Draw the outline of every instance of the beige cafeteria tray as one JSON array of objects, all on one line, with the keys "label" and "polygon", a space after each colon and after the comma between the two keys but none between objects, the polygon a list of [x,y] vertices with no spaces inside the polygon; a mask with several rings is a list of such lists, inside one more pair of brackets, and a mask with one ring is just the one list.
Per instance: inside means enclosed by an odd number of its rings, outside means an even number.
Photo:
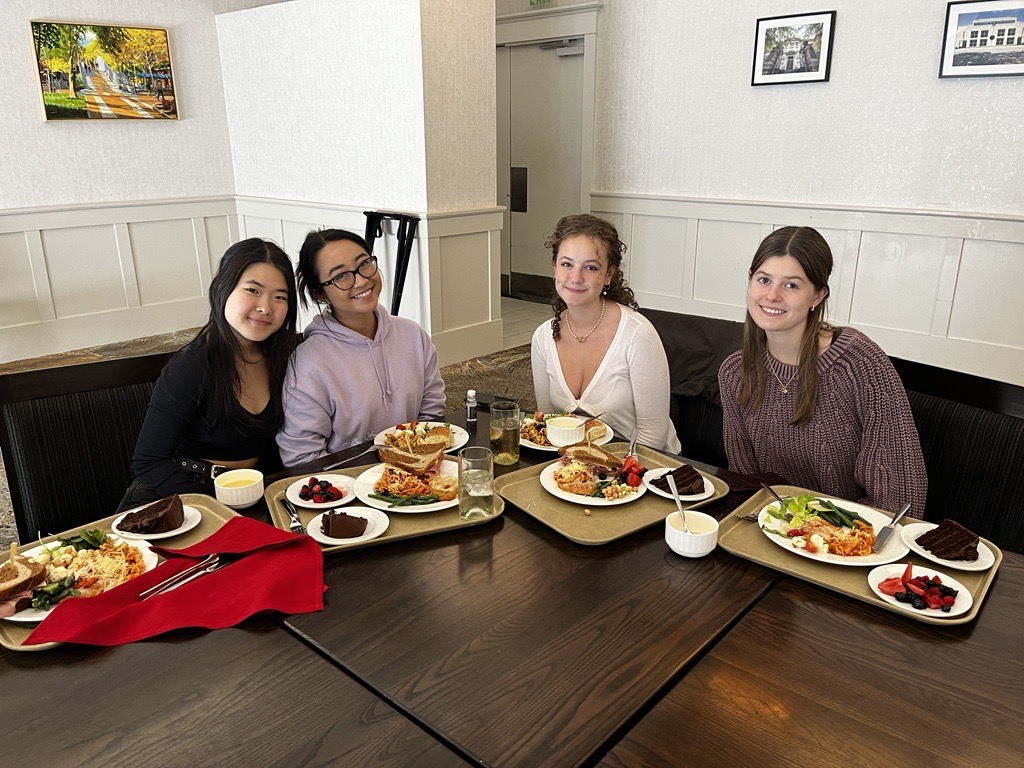
[{"label": "beige cafeteria tray", "polygon": [[[795,553],[791,553],[769,540],[756,521],[742,518],[748,513],[757,512],[774,500],[766,491],[759,491],[720,522],[719,545],[733,554],[787,574],[915,620],[938,625],[962,624],[972,621],[977,615],[1002,560],[1002,551],[987,539],[981,539],[993,552],[996,561],[987,571],[967,571],[948,569],[953,577],[971,592],[973,603],[969,611],[953,618],[943,618],[920,611],[909,611],[881,600],[870,588],[867,577],[871,567],[840,566],[817,562]],[[923,570],[944,568],[912,552],[898,562],[912,561]],[[794,496],[811,491],[796,486],[774,485],[773,489],[782,496]]]},{"label": "beige cafeteria tray", "polygon": [[[574,542],[594,546],[606,544],[663,521],[675,508],[674,501],[657,495],[649,491],[635,501],[621,505],[589,507],[561,499],[551,494],[542,487],[539,478],[541,472],[552,462],[547,462],[503,475],[495,480],[495,491],[528,514]],[[675,467],[681,466],[682,462],[640,445],[638,452],[640,463],[648,468]],[[686,509],[697,508],[729,493],[729,487],[722,479],[700,472],[714,487],[713,495],[704,500],[683,504]],[[628,447],[623,441],[602,446],[616,455],[623,456]]]},{"label": "beige cafeteria tray", "polygon": [[[158,540],[159,545],[176,549],[188,547],[206,538],[239,514],[209,496],[201,494],[181,494],[183,504],[199,510],[202,516],[199,524],[194,528],[179,535]],[[56,642],[28,645],[23,644],[36,625],[0,620],[0,645],[15,651],[34,651],[45,650],[62,645]],[[108,532],[112,523],[119,515],[113,515],[107,518],[71,529],[60,534],[47,536],[42,539],[43,543],[54,541],[59,537],[66,537],[84,529],[101,528]],[[35,548],[40,542],[36,541],[20,546],[19,551]]]},{"label": "beige cafeteria tray", "polygon": [[[388,527],[382,535],[372,539],[352,543],[329,546],[321,544],[321,550],[325,555],[357,548],[378,545],[440,532],[479,525],[496,519],[504,512],[504,502],[496,495],[493,514],[490,518],[463,520],[459,515],[457,505],[447,509],[422,513],[407,513],[382,509],[389,519]],[[266,488],[264,495],[273,525],[283,530],[289,530],[289,517],[282,503],[287,487],[297,480],[306,479],[311,475],[300,475],[276,481]],[[355,477],[376,464],[330,470],[330,474],[342,474]],[[322,510],[298,508],[297,512],[304,526]]]}]

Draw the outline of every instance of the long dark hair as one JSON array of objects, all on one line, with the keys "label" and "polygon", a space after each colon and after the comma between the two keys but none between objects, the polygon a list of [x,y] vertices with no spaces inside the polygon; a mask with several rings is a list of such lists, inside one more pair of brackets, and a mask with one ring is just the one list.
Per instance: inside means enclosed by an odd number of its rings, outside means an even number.
[{"label": "long dark hair", "polygon": [[247,268],[255,264],[266,263],[276,267],[283,275],[288,291],[288,309],[282,326],[259,345],[268,364],[271,394],[270,403],[277,427],[283,424],[282,390],[289,357],[296,344],[297,297],[291,261],[285,252],[275,243],[257,238],[250,238],[234,244],[226,250],[209,288],[210,318],[196,337],[205,341],[208,384],[211,395],[208,405],[207,418],[213,422],[228,418],[256,421],[256,417],[237,405],[241,386],[236,361],[243,353],[237,337],[225,316],[225,304]]},{"label": "long dark hair", "polygon": [[[545,247],[552,250],[552,265],[557,261],[558,251],[562,243],[569,238],[581,235],[592,238],[605,245],[605,253],[609,267],[614,267],[614,272],[609,285],[602,295],[612,300],[630,307],[634,310],[640,310],[632,291],[625,282],[621,265],[626,246],[620,239],[614,226],[608,222],[590,214],[577,214],[561,218],[556,225],[554,232],[545,240]],[[566,302],[556,292],[552,302],[554,317],[552,323],[552,337],[557,341],[560,337],[560,316],[567,308]]]},{"label": "long dark hair", "polygon": [[320,279],[317,272],[316,259],[320,251],[327,243],[337,241],[351,241],[360,246],[368,255],[372,255],[369,246],[363,237],[350,231],[339,229],[326,228],[310,231],[307,235],[300,249],[298,266],[296,272],[298,288],[303,306],[310,307],[310,301],[319,305],[323,296],[323,291],[320,287]]},{"label": "long dark hair", "polygon": [[[818,388],[817,362],[820,332],[831,327],[825,322],[829,278],[833,267],[833,258],[829,245],[816,229],[790,226],[778,229],[763,240],[754,255],[748,275],[748,281],[768,258],[789,255],[797,261],[816,290],[826,289],[823,298],[810,310],[801,340],[798,367],[799,388],[795,404],[793,425],[799,425],[811,419],[815,408]],[[764,360],[766,345],[766,334],[755,322],[748,311],[745,318],[742,375],[737,394],[737,403],[742,406],[750,405],[751,410],[757,411],[762,404],[767,376]]]}]

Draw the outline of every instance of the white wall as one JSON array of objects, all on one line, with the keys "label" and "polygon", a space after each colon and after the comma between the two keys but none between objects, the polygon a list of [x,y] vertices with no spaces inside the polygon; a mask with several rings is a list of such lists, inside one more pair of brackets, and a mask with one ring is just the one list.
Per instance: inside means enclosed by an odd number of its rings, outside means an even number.
[{"label": "white wall", "polygon": [[[0,210],[41,206],[216,196],[232,193],[234,187],[214,18],[208,0],[182,0],[172,3],[129,3],[122,0],[5,0],[0,5],[0,106]],[[33,19],[151,26],[167,28],[181,119],[177,121],[124,120],[44,121],[29,21]]]},{"label": "white wall", "polygon": [[[927,0],[834,0],[823,7],[800,0],[737,0],[630,3],[608,0],[600,16],[594,191],[728,199],[960,211],[1018,213],[1024,210],[1024,187],[1011,157],[1024,141],[1020,77],[938,79],[946,4]],[[831,9],[837,10],[830,82],[754,87],[750,86],[756,18]]]},{"label": "white wall", "polygon": [[421,13],[423,48],[423,78],[428,209],[431,213],[477,209],[495,206],[495,70],[493,9],[485,2],[466,3],[459,0],[421,0]]},{"label": "white wall", "polygon": [[298,0],[217,16],[217,26],[237,195],[338,204],[415,212],[427,209],[419,3],[415,0]]}]

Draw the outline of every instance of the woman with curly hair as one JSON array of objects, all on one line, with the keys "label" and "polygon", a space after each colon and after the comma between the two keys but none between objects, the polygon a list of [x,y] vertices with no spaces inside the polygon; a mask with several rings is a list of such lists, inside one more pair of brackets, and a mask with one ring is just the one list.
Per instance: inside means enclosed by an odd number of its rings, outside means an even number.
[{"label": "woman with curly hair", "polygon": [[580,411],[600,415],[620,435],[629,436],[636,428],[640,444],[677,454],[681,448],[670,418],[670,384],[668,363],[660,337],[648,319],[641,315],[632,291],[626,284],[620,267],[625,246],[611,224],[590,214],[564,216],[544,245],[552,250],[556,296],[552,303],[554,318],[538,327],[532,339],[532,369],[538,409],[544,412]]},{"label": "woman with curly hair", "polygon": [[926,500],[927,477],[916,427],[904,387],[888,356],[856,328],[829,326],[825,317],[833,259],[827,241],[813,227],[781,227],[763,240],[755,253],[748,274],[744,346],[725,360],[718,372],[724,416],[724,440],[731,470],[742,473],[775,472],[795,485],[895,512],[908,501],[911,516],[922,517]]}]

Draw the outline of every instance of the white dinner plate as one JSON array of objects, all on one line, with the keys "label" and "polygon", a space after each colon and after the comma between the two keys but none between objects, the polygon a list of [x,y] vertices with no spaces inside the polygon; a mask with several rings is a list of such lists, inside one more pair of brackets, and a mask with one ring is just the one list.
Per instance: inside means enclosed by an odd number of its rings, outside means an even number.
[{"label": "white dinner plate", "polygon": [[111,527],[113,532],[123,539],[148,541],[168,538],[182,534],[194,528],[201,522],[202,516],[201,511],[188,505],[183,505],[184,517],[182,525],[175,529],[162,533],[147,533],[141,534],[128,532],[120,530],[118,526],[126,515],[144,507],[139,507],[127,511],[114,520]]},{"label": "white dinner plate", "polygon": [[587,506],[615,506],[629,503],[639,499],[648,489],[642,484],[632,493],[618,499],[610,500],[600,497],[585,496],[568,492],[559,488],[554,478],[554,472],[562,460],[558,460],[546,466],[540,475],[540,481],[543,488],[554,496],[570,502]]},{"label": "white dinner plate", "polygon": [[[37,623],[47,617],[52,609],[40,610],[29,607],[5,619],[10,621],[24,623]],[[133,540],[126,543],[139,549],[142,555],[146,571],[152,570],[159,563],[159,557],[156,552],[152,551],[148,543],[143,540]],[[26,557],[31,557],[43,549],[42,545],[20,553]],[[58,541],[47,543],[46,547],[60,546]],[[107,538],[116,542],[121,537],[112,535]]]},{"label": "white dinner plate", "polygon": [[[350,476],[337,474],[311,474],[303,477],[289,485],[286,491],[286,498],[296,506],[311,509],[329,509],[338,507],[352,502],[356,497],[353,491],[354,481]],[[343,499],[327,502],[317,503],[311,500],[303,500],[299,495],[301,489],[312,477],[328,481],[333,485],[340,488],[344,491]]]},{"label": "white dinner plate", "polygon": [[981,540],[978,544],[978,559],[974,561],[966,561],[950,560],[937,557],[917,543],[916,539],[925,533],[938,527],[938,523],[920,522],[903,525],[902,536],[904,543],[915,553],[942,566],[955,569],[969,571],[983,571],[992,567],[995,562],[995,556],[991,549]]},{"label": "white dinner plate", "polygon": [[311,519],[307,526],[307,532],[315,541],[328,546],[356,543],[377,538],[385,532],[389,524],[389,518],[384,512],[367,507],[355,506],[344,511],[352,517],[359,517],[367,520],[367,527],[360,536],[348,538],[333,538],[325,535],[321,529],[322,518],[324,513],[320,513]]},{"label": "white dinner plate", "polygon": [[[520,443],[521,447],[526,447],[541,451],[552,452],[557,452],[558,448],[551,445],[541,445],[533,442],[522,437],[521,433]],[[611,442],[614,436],[612,428],[606,423],[602,421],[601,423],[605,425],[606,430],[604,435],[599,439],[592,441],[593,444],[600,446]],[[535,421],[532,417],[528,417],[523,420],[523,423],[532,423]]]},{"label": "white dinner plate", "polygon": [[[446,452],[452,452],[461,448],[467,444],[469,440],[469,433],[463,428],[453,424],[442,422],[419,422],[429,428],[440,426],[448,426],[452,433],[453,445],[446,450]],[[395,432],[396,428],[389,428],[378,433],[374,439],[374,444],[382,447],[387,445],[386,440],[386,435]]]},{"label": "white dinner plate", "polygon": [[[447,501],[439,501],[431,504],[399,506],[390,506],[388,502],[369,497],[374,493],[374,485],[380,478],[386,465],[382,463],[367,469],[355,479],[354,489],[356,495],[363,503],[369,507],[387,512],[408,513],[424,513],[442,510],[458,505],[458,497]],[[442,462],[439,475],[458,478],[458,464],[454,461],[446,460]]]},{"label": "white dinner plate", "polygon": [[885,594],[878,589],[878,584],[891,577],[902,575],[906,568],[906,564],[891,564],[877,567],[868,573],[868,583],[873,592],[884,601],[910,613],[920,615],[924,615],[930,618],[951,618],[962,615],[970,610],[973,604],[973,597],[969,590],[955,579],[939,571],[933,570],[926,566],[914,566],[913,576],[924,575],[931,577],[938,575],[942,583],[958,591],[955,602],[948,613],[937,609],[926,608],[922,609],[916,609],[909,603],[901,603],[892,596]]},{"label": "white dinner plate", "polygon": [[[673,468],[653,468],[646,471],[642,478],[643,483],[652,493],[669,499],[673,499],[671,492],[662,490],[652,484],[651,481],[671,472]],[[690,494],[688,495],[680,494],[680,500],[684,502],[705,500],[714,494],[714,484],[707,477],[702,474],[704,485],[703,491],[697,494]]]},{"label": "white dinner plate", "polygon": [[[792,540],[787,537],[770,533],[762,528],[762,533],[771,541],[784,549],[797,555],[821,562],[847,566],[875,566],[893,562],[902,558],[909,552],[909,548],[900,537],[901,525],[897,524],[894,533],[881,551],[859,556],[842,556],[825,552],[811,553],[804,549],[793,546]],[[890,517],[874,509],[849,501],[819,497],[831,501],[841,508],[856,512],[873,526],[876,533],[891,521]],[[778,510],[778,503],[774,501],[760,510],[758,517],[759,528],[766,524],[768,506]]]}]

